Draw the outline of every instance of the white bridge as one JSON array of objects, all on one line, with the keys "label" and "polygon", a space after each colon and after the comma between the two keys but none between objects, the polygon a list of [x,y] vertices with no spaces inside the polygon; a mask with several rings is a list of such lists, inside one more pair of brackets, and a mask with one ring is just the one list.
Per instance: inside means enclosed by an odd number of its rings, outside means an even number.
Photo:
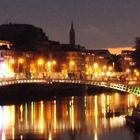
[{"label": "white bridge", "polygon": [[42,83],[46,84],[61,83],[66,83],[79,84],[83,84],[93,86],[91,85],[96,86],[97,86],[109,88],[114,89],[125,92],[131,93],[137,96],[140,96],[140,86],[136,86],[127,84],[123,84],[122,82],[122,84],[117,81],[114,82],[110,81],[103,81],[87,80],[71,79],[4,79],[0,81],[0,87],[2,86],[13,85],[17,84],[30,83]]}]

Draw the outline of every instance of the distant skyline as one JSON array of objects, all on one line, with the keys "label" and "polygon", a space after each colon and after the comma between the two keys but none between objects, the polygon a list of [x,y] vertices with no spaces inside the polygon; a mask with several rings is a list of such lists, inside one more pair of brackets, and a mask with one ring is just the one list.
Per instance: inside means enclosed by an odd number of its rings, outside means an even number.
[{"label": "distant skyline", "polygon": [[140,0],[0,0],[0,24],[10,23],[22,23],[31,24],[42,28],[45,32],[49,39],[58,41],[62,43],[69,43],[69,33],[71,22],[73,20],[75,30],[76,38],[76,43],[85,46],[89,49],[94,49],[124,47],[133,47],[135,44],[135,37],[140,36]]}]

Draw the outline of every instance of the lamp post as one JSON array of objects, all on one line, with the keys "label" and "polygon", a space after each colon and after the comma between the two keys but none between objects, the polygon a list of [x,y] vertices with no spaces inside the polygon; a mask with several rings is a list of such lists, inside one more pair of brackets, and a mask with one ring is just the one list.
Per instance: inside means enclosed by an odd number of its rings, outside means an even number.
[{"label": "lamp post", "polygon": [[69,65],[70,71],[74,71],[74,67],[75,63],[72,59],[69,63]]},{"label": "lamp post", "polygon": [[23,58],[19,58],[18,61],[18,75],[19,75],[21,71],[22,73],[22,68],[20,71],[20,64],[21,66],[24,62],[24,59]]},{"label": "lamp post", "polygon": [[94,63],[93,68],[94,66],[94,72],[95,74],[94,75],[96,79],[98,75],[98,63]]},{"label": "lamp post", "polygon": [[74,70],[75,63],[72,59],[69,63],[69,71],[70,71],[69,75],[70,79],[75,77]]},{"label": "lamp post", "polygon": [[128,81],[131,79],[131,71],[128,67],[126,70],[126,77]]},{"label": "lamp post", "polygon": [[39,74],[43,72],[42,67],[44,64],[44,59],[40,58],[39,58],[37,62],[37,73]]},{"label": "lamp post", "polygon": [[15,60],[14,59],[10,59],[9,63],[10,61],[10,64],[9,65],[13,72],[15,72],[14,63],[15,65]]},{"label": "lamp post", "polygon": [[47,64],[48,75],[49,77],[53,75],[53,72],[52,74],[54,66],[56,65],[56,61],[54,60],[51,61],[48,61]]}]

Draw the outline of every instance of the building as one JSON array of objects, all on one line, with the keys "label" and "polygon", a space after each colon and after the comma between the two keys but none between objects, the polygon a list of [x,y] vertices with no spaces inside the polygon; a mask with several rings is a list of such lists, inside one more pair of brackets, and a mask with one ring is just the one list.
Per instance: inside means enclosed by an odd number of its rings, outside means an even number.
[{"label": "building", "polygon": [[13,76],[14,68],[14,60],[13,62],[14,58],[13,60],[14,56],[14,51],[11,49],[12,43],[11,43],[8,41],[0,40],[0,78],[9,77],[13,77],[14,75]]},{"label": "building", "polygon": [[[108,74],[114,70],[114,62],[110,60],[112,60],[112,56],[108,50],[87,50],[84,46],[76,45],[75,40],[75,30],[72,22],[69,33],[69,44],[61,44],[60,42],[51,40],[45,34],[41,28],[36,27],[32,25],[22,24],[12,24],[0,25],[0,39],[6,38],[9,41],[0,41],[0,44],[2,44],[2,47],[7,46],[1,50],[0,57],[1,60],[6,60],[7,56],[8,51],[14,51],[14,55],[15,61],[14,67],[15,73],[22,74],[26,75],[28,73],[32,73],[33,75],[37,75],[41,73],[42,76],[51,75],[62,75],[65,79],[66,77],[75,78],[83,77],[87,76],[89,79],[104,75],[108,72]],[[132,60],[130,55],[129,57],[129,52],[122,52],[121,59],[123,69],[125,69],[129,66],[134,64]],[[11,45],[10,40],[11,40],[13,45]],[[11,53],[10,56],[14,56]],[[6,52],[3,51],[6,50]],[[8,30],[8,35],[7,33]]]},{"label": "building", "polygon": [[5,61],[9,62],[13,57],[14,56],[14,52],[11,48],[12,44],[8,41],[0,40],[0,62],[5,62]]},{"label": "building", "polygon": [[120,60],[121,59],[120,61],[122,62],[121,65],[123,72],[126,72],[127,69],[134,69],[136,63],[135,62],[133,59],[133,52],[135,51],[125,50],[123,52],[122,50],[121,56]]}]

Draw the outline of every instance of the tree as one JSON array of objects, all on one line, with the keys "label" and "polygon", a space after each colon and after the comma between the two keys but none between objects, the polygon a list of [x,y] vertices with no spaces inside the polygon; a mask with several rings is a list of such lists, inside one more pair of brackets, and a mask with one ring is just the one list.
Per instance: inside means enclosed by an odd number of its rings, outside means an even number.
[{"label": "tree", "polygon": [[133,52],[132,56],[135,62],[136,62],[136,66],[135,64],[136,68],[140,69],[140,37],[137,37],[136,40],[136,47],[135,45],[136,50]]}]

